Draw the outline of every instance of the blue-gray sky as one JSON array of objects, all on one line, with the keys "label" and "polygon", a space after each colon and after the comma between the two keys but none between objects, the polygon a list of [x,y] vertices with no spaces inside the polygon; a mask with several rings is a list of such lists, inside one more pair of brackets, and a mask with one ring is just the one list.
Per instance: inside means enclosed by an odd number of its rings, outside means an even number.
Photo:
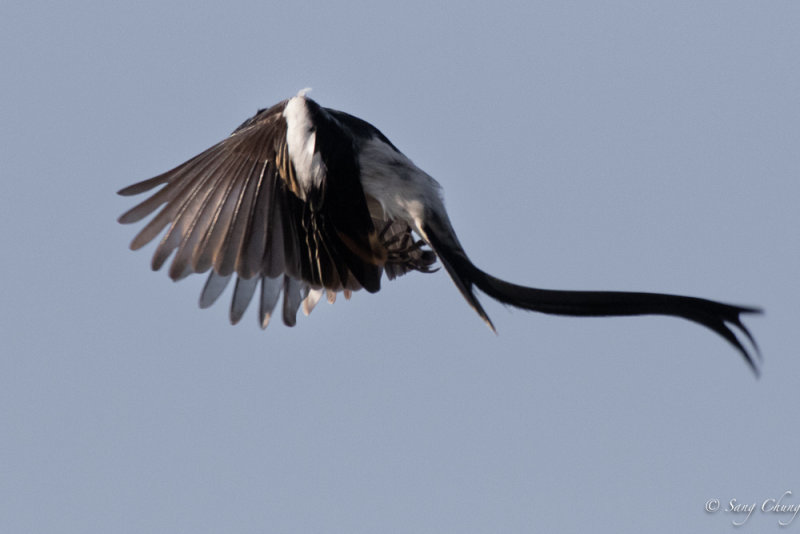
[{"label": "blue-gray sky", "polygon": [[[798,306],[800,163],[800,5],[796,2],[476,2],[437,6],[424,2],[241,2],[33,2],[6,2],[0,9],[0,125],[3,354],[0,358],[0,531],[5,532],[665,532],[735,532],[733,513],[703,511],[708,499],[758,504],[792,490],[785,502],[800,504]],[[114,223],[131,202],[113,192],[170,168],[219,140],[251,114],[308,86],[317,101],[367,119],[443,185],[449,213],[465,247],[478,265],[503,278],[539,287],[676,292],[765,307],[766,315],[746,320],[764,350],[763,377],[756,381],[738,354],[720,338],[688,322],[665,318],[573,319],[510,311],[483,297],[500,335],[493,335],[461,298],[445,273],[408,275],[371,294],[319,307],[292,330],[276,324],[261,332],[252,309],[237,328],[227,325],[225,304],[199,311],[200,277],[175,284],[149,269],[149,253],[126,250],[136,229]],[[777,532],[780,517],[756,510],[742,531]]]}]

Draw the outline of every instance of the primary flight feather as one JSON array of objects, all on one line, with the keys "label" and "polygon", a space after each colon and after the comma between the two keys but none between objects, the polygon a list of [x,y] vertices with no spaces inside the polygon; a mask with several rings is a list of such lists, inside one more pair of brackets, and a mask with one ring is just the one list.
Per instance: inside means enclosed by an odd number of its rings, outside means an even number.
[{"label": "primary flight feather", "polygon": [[470,261],[456,237],[444,207],[439,184],[407,158],[374,126],[349,114],[320,106],[302,91],[298,95],[259,112],[236,129],[228,138],[166,173],[122,189],[119,195],[134,195],[164,186],[118,218],[120,223],[135,223],[161,209],[135,237],[130,247],[137,250],[165,231],[153,257],[152,268],[158,270],[174,252],[168,275],[176,281],[193,273],[210,272],[200,298],[200,307],[211,306],[232,278],[236,278],[229,318],[237,323],[260,285],[259,316],[261,327],[266,327],[283,293],[282,317],[285,324],[293,327],[300,305],[307,315],[324,294],[331,303],[340,292],[346,297],[360,288],[377,293],[384,273],[390,279],[411,271],[432,272],[437,258],[470,305],[494,331],[494,326],[474,294],[475,288],[508,305],[544,313],[579,316],[669,315],[684,318],[709,328],[733,345],[757,374],[756,360],[737,337],[732,328],[744,335],[758,354],[754,339],[741,321],[741,314],[760,312],[755,308],[726,304],[701,298],[653,293],[545,290],[511,284],[483,272]]}]

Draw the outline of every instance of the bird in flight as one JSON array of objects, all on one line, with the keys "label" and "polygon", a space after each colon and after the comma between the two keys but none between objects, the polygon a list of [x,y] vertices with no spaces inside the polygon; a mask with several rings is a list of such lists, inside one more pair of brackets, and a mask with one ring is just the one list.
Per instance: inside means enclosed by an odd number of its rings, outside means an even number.
[{"label": "bird in flight", "polygon": [[323,295],[332,303],[340,292],[348,299],[355,290],[378,292],[383,274],[391,280],[410,271],[433,272],[437,258],[469,304],[493,331],[494,327],[474,293],[476,288],[504,304],[543,313],[576,316],[668,315],[688,319],[717,333],[738,350],[755,373],[759,373],[754,353],[746,349],[732,328],[745,336],[760,359],[755,340],[741,321],[741,314],[761,312],[756,308],[732,305],[695,297],[639,292],[554,290],[531,288],[503,281],[475,267],[464,251],[446,213],[439,184],[396,148],[376,127],[350,114],[320,106],[303,92],[257,113],[224,140],[169,171],[118,191],[124,197],[163,187],[119,217],[120,224],[136,223],[161,208],[132,241],[131,250],[139,249],[167,229],[152,258],[152,270],[159,270],[174,251],[168,274],[175,281],[194,273],[210,272],[200,297],[200,307],[207,308],[220,296],[231,278],[236,278],[229,318],[234,325],[240,320],[260,284],[259,321],[265,329],[283,292],[282,317],[285,324],[293,327],[299,307],[308,315]]}]

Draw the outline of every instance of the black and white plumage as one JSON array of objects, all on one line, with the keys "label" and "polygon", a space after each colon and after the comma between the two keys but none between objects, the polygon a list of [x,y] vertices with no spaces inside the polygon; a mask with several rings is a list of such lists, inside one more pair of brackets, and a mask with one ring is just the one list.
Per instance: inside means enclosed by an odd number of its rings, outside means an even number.
[{"label": "black and white plumage", "polygon": [[349,298],[352,291],[378,292],[384,272],[390,280],[409,271],[432,272],[437,257],[469,304],[494,331],[494,326],[474,294],[475,288],[508,305],[544,313],[579,316],[669,315],[688,319],[709,328],[730,342],[757,373],[756,361],[730,328],[737,327],[759,354],[757,346],[739,316],[760,310],[692,297],[650,293],[543,290],[508,283],[483,272],[471,262],[458,241],[445,210],[438,183],[409,160],[374,126],[349,114],[320,106],[301,91],[298,95],[259,112],[236,129],[228,138],[166,173],[120,190],[119,195],[135,195],[161,185],[165,186],[120,217],[119,223],[134,223],[162,208],[130,243],[133,250],[144,246],[168,227],[151,261],[155,271],[175,252],[168,274],[176,281],[194,273],[210,272],[200,298],[200,307],[209,307],[220,295],[232,277],[236,278],[230,313],[231,323],[238,323],[260,283],[260,325],[266,327],[283,291],[283,323],[293,327],[299,307],[308,315],[324,293],[332,303],[339,292]]}]

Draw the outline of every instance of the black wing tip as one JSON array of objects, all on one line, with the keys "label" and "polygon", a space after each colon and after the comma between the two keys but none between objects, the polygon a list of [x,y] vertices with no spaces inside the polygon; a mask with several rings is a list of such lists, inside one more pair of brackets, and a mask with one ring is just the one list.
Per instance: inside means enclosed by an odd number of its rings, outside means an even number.
[{"label": "black wing tip", "polygon": [[134,183],[134,185],[128,186],[121,189],[116,192],[117,195],[124,196],[132,196],[138,194],[138,192],[136,188]]},{"label": "black wing tip", "polygon": [[130,215],[130,210],[124,213],[117,218],[116,221],[120,224],[130,224],[138,221],[134,219]]},{"label": "black wing tip", "polygon": [[133,196],[148,191],[169,181],[174,172],[182,166],[178,167],[165,173],[160,174],[152,178],[132,184],[117,191],[117,194],[123,196]]},{"label": "black wing tip", "polygon": [[150,190],[162,184],[164,180],[164,175],[162,174],[153,178],[134,183],[117,191],[117,194],[121,196],[132,196],[140,194]]}]

